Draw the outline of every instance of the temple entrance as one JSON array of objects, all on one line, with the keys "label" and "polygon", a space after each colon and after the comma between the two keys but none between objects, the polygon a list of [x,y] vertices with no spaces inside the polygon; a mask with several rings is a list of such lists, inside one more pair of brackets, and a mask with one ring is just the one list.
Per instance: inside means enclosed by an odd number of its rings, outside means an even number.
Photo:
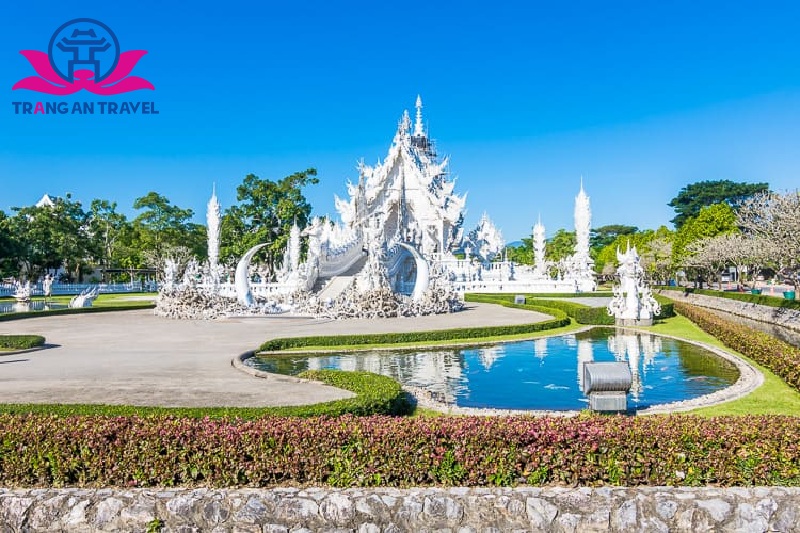
[{"label": "temple entrance", "polygon": [[402,260],[399,270],[395,279],[395,285],[394,290],[399,293],[405,295],[411,295],[415,286],[417,274],[417,270],[414,257],[406,251]]}]

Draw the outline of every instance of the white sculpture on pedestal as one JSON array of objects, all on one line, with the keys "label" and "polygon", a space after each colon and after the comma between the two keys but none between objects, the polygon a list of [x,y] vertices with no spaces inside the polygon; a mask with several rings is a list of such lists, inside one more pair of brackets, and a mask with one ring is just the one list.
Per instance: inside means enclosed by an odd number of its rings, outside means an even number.
[{"label": "white sculpture on pedestal", "polygon": [[618,268],[619,284],[613,288],[614,296],[607,308],[609,315],[614,316],[617,325],[627,326],[636,325],[652,325],[654,317],[660,313],[660,306],[653,296],[644,279],[644,274],[636,248],[628,246],[624,255],[617,249],[617,257],[620,264]]}]

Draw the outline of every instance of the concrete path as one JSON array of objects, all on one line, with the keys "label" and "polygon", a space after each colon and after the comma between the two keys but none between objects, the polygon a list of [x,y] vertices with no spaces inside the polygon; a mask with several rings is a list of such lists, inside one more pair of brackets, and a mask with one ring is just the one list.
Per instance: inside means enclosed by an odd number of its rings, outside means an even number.
[{"label": "concrete path", "polygon": [[404,332],[461,327],[527,323],[549,319],[546,315],[486,304],[469,303],[465,311],[456,314],[400,319],[334,321],[280,316],[209,321],[178,321],[155,317],[150,310],[67,315],[0,322],[0,334],[42,334],[51,348],[20,354],[0,355],[0,403],[92,403],[167,406],[265,406],[310,404],[352,396],[349,392],[317,384],[273,381],[253,377],[231,367],[231,357],[256,348],[267,339],[283,336],[327,335],[352,333]]}]

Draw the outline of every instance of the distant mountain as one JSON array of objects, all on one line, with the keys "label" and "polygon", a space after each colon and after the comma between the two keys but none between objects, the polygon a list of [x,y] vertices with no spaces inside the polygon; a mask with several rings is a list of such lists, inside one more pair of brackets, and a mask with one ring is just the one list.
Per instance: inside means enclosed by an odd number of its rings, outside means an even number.
[{"label": "distant mountain", "polygon": [[517,240],[506,244],[507,247],[518,247],[523,245],[523,243],[521,240]]}]

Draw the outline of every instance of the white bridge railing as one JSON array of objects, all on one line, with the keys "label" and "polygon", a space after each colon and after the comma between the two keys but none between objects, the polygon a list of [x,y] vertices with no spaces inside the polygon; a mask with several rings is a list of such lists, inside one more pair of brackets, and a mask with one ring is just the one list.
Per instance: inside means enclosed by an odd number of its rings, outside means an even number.
[{"label": "white bridge railing", "polygon": [[320,257],[319,268],[319,277],[327,278],[342,274],[354,265],[363,255],[363,243],[361,238],[356,238],[337,248],[324,250]]}]

